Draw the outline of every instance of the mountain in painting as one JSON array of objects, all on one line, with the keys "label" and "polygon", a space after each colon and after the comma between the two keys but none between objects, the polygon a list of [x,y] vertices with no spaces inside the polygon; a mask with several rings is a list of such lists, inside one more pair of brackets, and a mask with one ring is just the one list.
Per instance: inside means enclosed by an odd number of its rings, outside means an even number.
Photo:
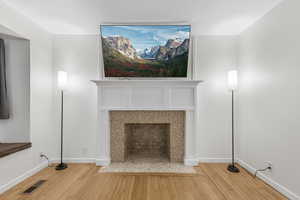
[{"label": "mountain in painting", "polygon": [[188,52],[189,43],[189,39],[186,39],[182,42],[179,41],[174,39],[169,39],[164,46],[155,46],[149,49],[150,48],[146,48],[139,56],[144,59],[148,59],[165,60],[173,59],[175,57],[183,54],[187,52]]},{"label": "mountain in painting", "polygon": [[118,51],[124,55],[132,59],[133,59],[137,58],[137,54],[136,50],[132,45],[131,41],[128,39],[121,36],[113,36],[115,37],[110,37],[104,38],[105,42],[112,48]]}]

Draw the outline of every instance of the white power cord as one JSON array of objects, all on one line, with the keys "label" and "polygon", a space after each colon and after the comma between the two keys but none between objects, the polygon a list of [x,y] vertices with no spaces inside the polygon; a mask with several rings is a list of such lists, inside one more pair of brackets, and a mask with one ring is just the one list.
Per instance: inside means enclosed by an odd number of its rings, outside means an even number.
[{"label": "white power cord", "polygon": [[260,172],[270,170],[273,168],[270,166],[267,167],[263,169],[259,169],[255,171],[254,178],[258,177],[257,176],[257,173]]}]

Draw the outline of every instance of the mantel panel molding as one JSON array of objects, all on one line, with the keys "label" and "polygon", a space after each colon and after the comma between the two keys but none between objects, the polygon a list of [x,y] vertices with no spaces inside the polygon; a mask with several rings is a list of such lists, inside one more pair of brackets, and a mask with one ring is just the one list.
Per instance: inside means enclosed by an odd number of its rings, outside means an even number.
[{"label": "mantel panel molding", "polygon": [[119,110],[122,111],[128,110],[163,111],[185,111],[186,115],[185,130],[185,150],[184,161],[186,165],[197,165],[196,145],[197,135],[198,105],[198,85],[203,81],[185,80],[98,80],[93,82],[98,86],[98,132],[96,140],[97,147],[97,156],[96,163],[99,165],[108,165],[110,162],[110,132],[109,111]]}]

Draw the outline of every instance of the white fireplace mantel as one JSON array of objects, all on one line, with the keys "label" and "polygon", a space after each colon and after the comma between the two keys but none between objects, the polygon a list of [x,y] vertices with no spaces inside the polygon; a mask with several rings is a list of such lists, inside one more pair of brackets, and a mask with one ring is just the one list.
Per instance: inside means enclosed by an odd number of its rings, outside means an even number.
[{"label": "white fireplace mantel", "polygon": [[92,80],[98,87],[98,132],[96,140],[96,147],[97,151],[96,160],[97,165],[110,165],[110,128],[109,111],[116,110],[182,110],[186,112],[185,135],[185,152],[184,163],[187,165],[197,165],[196,145],[198,128],[197,126],[198,116],[198,93],[197,86],[203,81],[187,80]]}]

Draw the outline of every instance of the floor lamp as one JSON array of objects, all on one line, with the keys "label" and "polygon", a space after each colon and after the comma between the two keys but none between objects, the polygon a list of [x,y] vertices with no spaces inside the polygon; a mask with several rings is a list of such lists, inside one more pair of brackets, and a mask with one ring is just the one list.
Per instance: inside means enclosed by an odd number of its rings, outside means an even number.
[{"label": "floor lamp", "polygon": [[57,81],[58,87],[61,93],[61,128],[61,142],[60,163],[56,166],[56,170],[63,170],[67,168],[68,167],[67,164],[63,163],[63,121],[64,97],[64,90],[66,89],[68,76],[67,77],[67,72],[63,71],[58,71],[57,77]]},{"label": "floor lamp", "polygon": [[234,103],[234,92],[237,88],[238,78],[237,71],[235,70],[233,70],[228,72],[228,87],[231,93],[232,103],[232,119],[231,123],[232,121],[231,127],[232,125],[232,160],[231,165],[230,163],[227,169],[229,169],[227,170],[233,173],[239,173],[239,169],[235,166],[235,156],[234,139]]}]

